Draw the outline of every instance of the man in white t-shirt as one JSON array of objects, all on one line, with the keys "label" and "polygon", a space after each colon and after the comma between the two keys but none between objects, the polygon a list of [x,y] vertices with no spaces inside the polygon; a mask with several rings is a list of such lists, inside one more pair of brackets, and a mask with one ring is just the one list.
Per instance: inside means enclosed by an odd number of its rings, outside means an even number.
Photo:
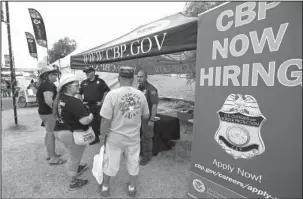
[{"label": "man in white t-shirt", "polygon": [[116,175],[119,169],[121,153],[124,153],[127,161],[127,167],[130,177],[127,192],[129,197],[135,197],[136,193],[136,179],[139,173],[140,136],[140,128],[142,122],[143,132],[146,132],[149,118],[149,111],[146,98],[143,93],[132,86],[134,79],[134,70],[130,67],[121,67],[119,73],[118,79],[120,84],[120,88],[112,90],[106,95],[100,113],[102,117],[101,126],[101,135],[106,135],[105,153],[103,162],[104,176],[102,185],[100,187],[101,194],[104,198],[109,196],[109,184],[110,178]]}]

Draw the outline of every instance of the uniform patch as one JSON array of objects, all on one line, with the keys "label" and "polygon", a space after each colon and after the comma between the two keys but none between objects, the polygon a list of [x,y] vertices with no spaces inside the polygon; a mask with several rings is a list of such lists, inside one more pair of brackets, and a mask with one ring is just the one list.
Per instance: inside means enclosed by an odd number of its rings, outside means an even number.
[{"label": "uniform patch", "polygon": [[158,93],[154,90],[152,91],[151,92],[152,95],[156,95]]},{"label": "uniform patch", "polygon": [[101,82],[97,81],[97,85],[98,84]]}]

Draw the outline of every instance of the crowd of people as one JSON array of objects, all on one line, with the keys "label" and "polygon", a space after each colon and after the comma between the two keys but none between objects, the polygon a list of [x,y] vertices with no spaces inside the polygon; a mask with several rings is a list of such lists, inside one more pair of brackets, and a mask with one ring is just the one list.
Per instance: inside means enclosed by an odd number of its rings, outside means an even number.
[{"label": "crowd of people", "polygon": [[[119,88],[111,90],[103,79],[96,75],[94,69],[90,67],[86,67],[83,71],[87,77],[84,81],[80,82],[78,77],[72,74],[63,75],[60,79],[58,87],[54,84],[57,80],[58,71],[51,66],[47,66],[41,69],[38,89],[36,94],[39,106],[38,112],[46,131],[45,140],[47,155],[46,159],[50,165],[58,165],[66,163],[66,168],[69,181],[69,190],[74,190],[83,187],[89,181],[78,177],[88,168],[88,164],[79,165],[87,144],[76,144],[74,136],[80,132],[91,136],[84,139],[92,139],[89,145],[94,145],[98,143],[104,144],[105,148],[103,163],[103,181],[100,187],[100,192],[103,197],[108,197],[110,194],[110,178],[116,175],[119,169],[121,155],[125,156],[127,168],[129,175],[129,182],[127,186],[127,193],[129,197],[135,197],[136,193],[136,182],[139,172],[139,167],[148,164],[152,157],[152,148],[153,126],[156,118],[158,99],[158,93],[156,88],[147,81],[148,74],[142,70],[137,73],[137,79],[139,84],[138,88],[133,87],[135,76],[133,68],[129,67],[121,67],[119,71],[118,80],[120,84]],[[63,143],[67,149],[69,156],[68,160],[63,159],[55,151],[55,138]]]}]

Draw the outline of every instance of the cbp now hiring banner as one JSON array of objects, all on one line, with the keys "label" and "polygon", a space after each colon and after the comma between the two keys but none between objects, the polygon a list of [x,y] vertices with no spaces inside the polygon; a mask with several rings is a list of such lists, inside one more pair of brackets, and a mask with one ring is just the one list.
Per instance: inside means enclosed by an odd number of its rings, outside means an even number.
[{"label": "cbp now hiring banner", "polygon": [[35,39],[31,33],[27,32],[25,32],[27,42],[29,51],[29,53],[32,57],[37,59],[38,58],[37,53],[37,51]]},{"label": "cbp now hiring banner", "polygon": [[189,184],[189,196],[197,198],[264,198],[268,199],[289,198],[302,198],[302,2],[230,2],[199,15],[198,28],[196,74],[196,88],[194,128],[191,168]]},{"label": "cbp now hiring banner", "polygon": [[31,19],[37,44],[43,47],[47,48],[47,39],[45,27],[42,16],[40,14],[37,10],[30,8],[28,8]]}]

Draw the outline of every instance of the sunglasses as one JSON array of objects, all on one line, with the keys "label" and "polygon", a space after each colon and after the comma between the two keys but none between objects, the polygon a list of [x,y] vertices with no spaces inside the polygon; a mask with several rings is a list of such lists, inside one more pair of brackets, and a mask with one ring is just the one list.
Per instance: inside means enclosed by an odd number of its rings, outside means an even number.
[{"label": "sunglasses", "polygon": [[77,87],[79,87],[79,84],[73,83],[75,84],[69,84]]}]

